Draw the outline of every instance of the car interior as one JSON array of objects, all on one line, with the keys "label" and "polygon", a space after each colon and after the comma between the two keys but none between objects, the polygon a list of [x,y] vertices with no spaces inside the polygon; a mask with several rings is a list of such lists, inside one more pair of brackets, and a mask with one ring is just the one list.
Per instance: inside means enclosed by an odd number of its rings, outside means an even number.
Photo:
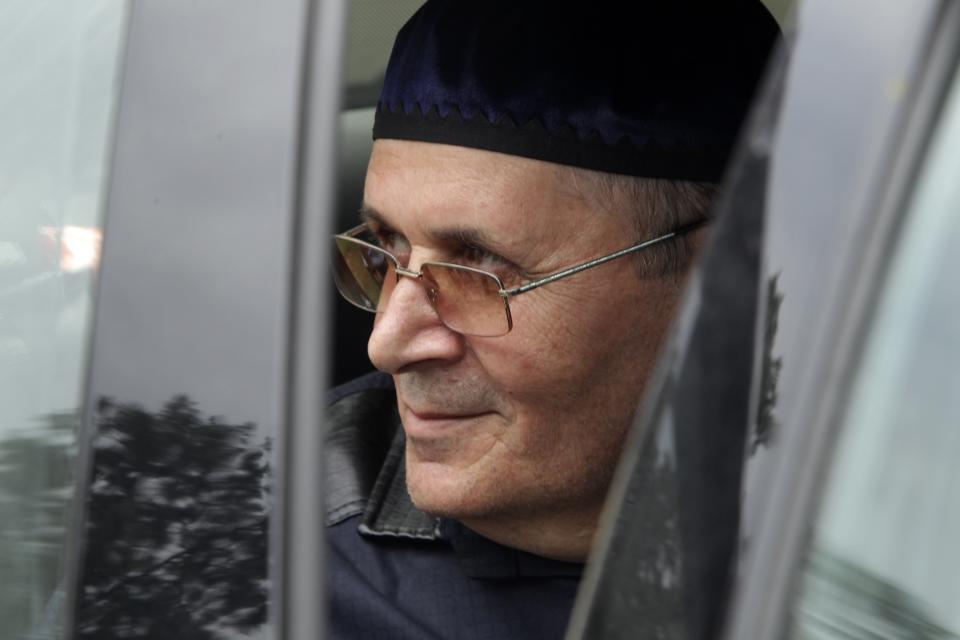
[{"label": "car interior", "polygon": [[[396,0],[386,3],[375,0],[354,0],[350,3],[344,73],[344,90],[340,122],[339,175],[334,228],[337,233],[358,224],[358,211],[362,198],[365,172],[372,144],[371,134],[375,108],[379,95],[385,68],[396,32],[421,4],[421,0]],[[331,305],[335,312],[332,342],[334,355],[330,382],[334,386],[373,370],[366,352],[366,341],[373,323],[373,315],[349,304],[335,290],[331,290]]]}]

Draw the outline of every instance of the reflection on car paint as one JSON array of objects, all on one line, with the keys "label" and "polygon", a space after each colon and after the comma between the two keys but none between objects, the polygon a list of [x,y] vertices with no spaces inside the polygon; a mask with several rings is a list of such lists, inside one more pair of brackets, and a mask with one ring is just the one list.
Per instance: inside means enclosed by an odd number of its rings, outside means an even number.
[{"label": "reflection on car paint", "polygon": [[757,406],[757,417],[752,426],[749,453],[753,456],[759,447],[768,445],[775,433],[778,422],[775,411],[778,397],[778,384],[784,358],[773,355],[773,348],[777,332],[780,308],[784,297],[778,286],[779,273],[768,277],[767,282],[762,344],[762,358]]}]

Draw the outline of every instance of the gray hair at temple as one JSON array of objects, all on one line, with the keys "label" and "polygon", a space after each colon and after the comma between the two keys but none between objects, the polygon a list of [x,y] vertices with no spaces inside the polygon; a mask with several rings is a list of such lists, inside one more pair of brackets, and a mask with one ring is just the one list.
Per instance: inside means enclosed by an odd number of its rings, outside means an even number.
[{"label": "gray hair at temple", "polygon": [[[616,215],[631,216],[635,232],[634,238],[624,244],[642,242],[674,229],[707,219],[720,191],[719,183],[639,177],[564,166],[571,182],[589,203]],[[689,234],[682,234],[668,241],[654,246],[631,257],[637,264],[639,276],[644,278],[681,277],[687,270],[694,256],[694,248]]]}]

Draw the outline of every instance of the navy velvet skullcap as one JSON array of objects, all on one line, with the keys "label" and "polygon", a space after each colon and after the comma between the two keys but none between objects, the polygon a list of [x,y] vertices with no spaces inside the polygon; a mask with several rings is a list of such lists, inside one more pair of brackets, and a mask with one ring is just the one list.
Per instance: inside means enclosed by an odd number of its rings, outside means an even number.
[{"label": "navy velvet skullcap", "polygon": [[718,182],[771,48],[780,33],[776,23],[758,0],[677,0],[567,3],[555,2],[433,0],[425,4],[399,32],[389,62],[373,128],[373,139],[390,138],[452,144],[501,152],[609,172],[648,177]]}]

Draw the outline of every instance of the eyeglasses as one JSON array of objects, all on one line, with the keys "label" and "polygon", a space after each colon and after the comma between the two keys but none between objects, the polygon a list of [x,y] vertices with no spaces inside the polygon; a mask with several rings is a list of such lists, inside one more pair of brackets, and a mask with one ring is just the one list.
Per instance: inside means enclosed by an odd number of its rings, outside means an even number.
[{"label": "eyeglasses", "polygon": [[340,293],[351,304],[371,312],[383,311],[381,301],[385,304],[401,276],[416,279],[423,285],[430,301],[444,325],[461,334],[484,337],[503,336],[514,327],[508,299],[561,279],[678,237],[704,225],[707,221],[699,221],[616,252],[581,263],[520,286],[505,289],[501,280],[496,274],[467,266],[444,262],[423,262],[419,272],[406,269],[394,255],[359,236],[370,231],[365,223],[334,237],[333,268],[335,282]]}]

